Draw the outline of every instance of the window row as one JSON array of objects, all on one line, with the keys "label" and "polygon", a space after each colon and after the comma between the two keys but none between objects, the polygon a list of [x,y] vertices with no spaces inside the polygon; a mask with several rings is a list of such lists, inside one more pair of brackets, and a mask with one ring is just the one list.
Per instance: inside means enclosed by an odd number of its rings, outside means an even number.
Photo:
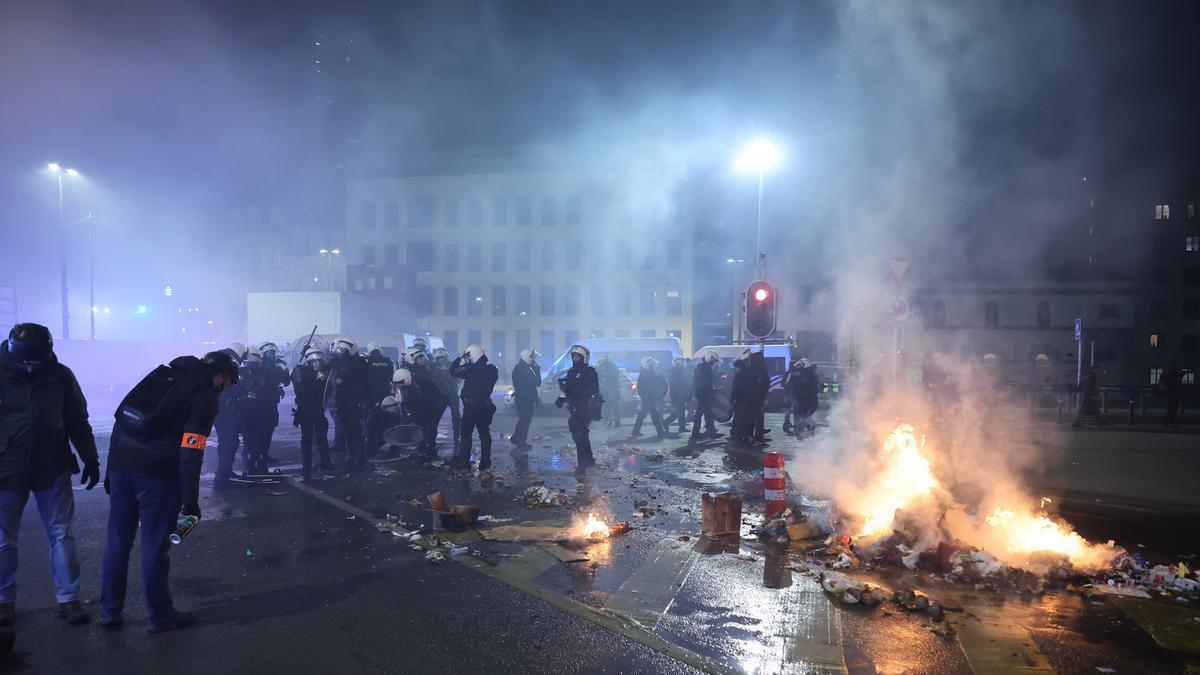
[{"label": "window row", "polygon": [[[1169,220],[1171,216],[1170,208],[1170,204],[1159,204],[1155,206],[1155,220]],[[1196,209],[1195,205],[1189,204],[1187,207],[1187,220],[1192,221],[1196,220]]]},{"label": "window row", "polygon": [[[417,286],[413,292],[413,306],[417,313],[424,316],[532,316],[577,316],[583,313],[584,290],[577,286],[493,286],[472,286],[463,287],[445,286],[438,292],[431,286]],[[667,316],[683,316],[682,294],[678,287],[672,286],[661,289],[651,286],[643,286],[635,290],[627,286],[611,287],[591,286],[586,289],[587,313],[593,316],[632,316],[636,313],[641,316],[654,316],[661,313]],[[440,296],[440,307],[435,308],[435,296]]]},{"label": "window row", "polygon": [[[440,246],[435,242],[413,241],[405,244],[405,259],[409,268],[417,272],[457,272],[461,271],[478,272],[487,271],[498,272],[517,271],[532,271],[536,269],[542,271],[581,271],[584,258],[584,243],[579,241],[548,241],[447,243]],[[659,241],[643,242],[636,252],[630,242],[615,242],[611,247],[614,270],[657,269]],[[367,265],[383,264],[392,265],[400,264],[400,245],[384,244],[381,257],[376,245],[363,245],[360,262]],[[665,251],[664,268],[670,270],[682,269],[684,244],[680,239],[662,242]],[[610,247],[601,242],[587,244],[588,269],[603,269],[606,264],[606,252]]]},{"label": "window row", "polygon": [[[541,226],[577,226],[582,224],[582,199],[576,195],[560,200],[553,197],[546,197],[536,200],[530,197],[496,197],[487,202],[482,198],[444,199],[424,196],[407,198],[403,210],[404,222],[407,227],[457,227],[461,224],[472,227],[482,227],[486,222],[493,226],[502,227],[512,223],[519,226],[531,226],[536,221]],[[382,202],[382,210],[377,202],[363,202],[360,207],[359,227],[368,230],[377,228],[381,209],[384,229],[399,229],[401,221],[401,204],[396,201]]]},{"label": "window row", "polygon": [[[946,307],[944,301],[934,301],[931,306],[926,316],[926,323],[929,327],[942,328],[946,327]],[[1000,328],[1000,313],[999,302],[985,302],[984,307],[984,325],[989,328]],[[1119,304],[1101,302],[1098,307],[1097,318],[1101,320],[1119,320],[1122,316],[1122,309]],[[1046,302],[1039,302],[1036,307],[1035,314],[1036,328],[1052,328],[1050,303]]]},{"label": "window row", "polygon": [[[1198,350],[1198,338],[1197,334],[1180,334],[1178,344],[1180,353],[1196,353]],[[1151,333],[1149,336],[1149,349],[1156,350],[1166,345],[1166,336],[1160,333]]]},{"label": "window row", "polygon": [[[1171,285],[1174,280],[1174,276],[1169,268],[1156,268],[1153,273],[1153,284],[1159,286],[1166,286]],[[1185,285],[1194,286],[1200,286],[1200,268],[1185,268],[1183,275],[1183,281]],[[1200,250],[1200,242],[1197,243],[1198,250]]]},{"label": "window row", "polygon": [[[1180,306],[1180,313],[1179,317],[1183,319],[1200,319],[1200,302],[1194,301],[1183,301]],[[1166,319],[1171,318],[1168,310],[1167,303],[1162,301],[1152,301],[1150,305],[1150,319]]]}]

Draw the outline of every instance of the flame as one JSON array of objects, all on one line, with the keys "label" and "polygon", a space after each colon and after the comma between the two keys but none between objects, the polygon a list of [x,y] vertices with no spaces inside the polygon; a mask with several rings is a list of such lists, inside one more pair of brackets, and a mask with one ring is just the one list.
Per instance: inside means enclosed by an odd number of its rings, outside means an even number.
[{"label": "flame", "polygon": [[858,510],[866,515],[865,523],[858,536],[872,538],[891,533],[896,511],[904,508],[917,501],[931,497],[939,482],[933,476],[930,462],[921,452],[913,427],[907,424],[902,424],[892,431],[884,442],[882,459],[884,463],[882,471],[875,476],[868,488]]},{"label": "flame", "polygon": [[598,540],[609,538],[611,531],[607,524],[602,520],[596,517],[594,513],[589,513],[586,521],[581,524],[582,535],[587,538]]},{"label": "flame", "polygon": [[[1071,529],[1045,515],[1026,511],[1018,512],[1008,508],[997,507],[984,521],[999,538],[999,542],[1009,554],[1029,554],[1045,552],[1057,553],[1066,556],[1075,567],[1087,571],[1095,571],[1106,567],[1114,555],[1114,548],[1110,545],[1091,544]],[[1011,557],[997,551],[1001,558]]]}]

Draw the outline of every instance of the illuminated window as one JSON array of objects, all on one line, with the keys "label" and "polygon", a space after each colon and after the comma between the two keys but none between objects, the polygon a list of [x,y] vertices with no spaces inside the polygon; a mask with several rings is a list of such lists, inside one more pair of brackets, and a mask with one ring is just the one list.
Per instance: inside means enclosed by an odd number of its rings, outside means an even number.
[{"label": "illuminated window", "polygon": [[1188,252],[1193,252],[1200,251],[1200,236],[1187,236],[1186,239],[1185,250]]},{"label": "illuminated window", "polygon": [[1157,349],[1159,346],[1159,334],[1151,334],[1149,337],[1149,345],[1151,349]]},{"label": "illuminated window", "polygon": [[1159,367],[1152,367],[1149,371],[1149,384],[1154,385],[1159,384],[1162,378],[1163,372],[1163,368]]},{"label": "illuminated window", "polygon": [[1161,204],[1155,206],[1155,220],[1169,220],[1170,216],[1170,212],[1169,205],[1165,204]]}]

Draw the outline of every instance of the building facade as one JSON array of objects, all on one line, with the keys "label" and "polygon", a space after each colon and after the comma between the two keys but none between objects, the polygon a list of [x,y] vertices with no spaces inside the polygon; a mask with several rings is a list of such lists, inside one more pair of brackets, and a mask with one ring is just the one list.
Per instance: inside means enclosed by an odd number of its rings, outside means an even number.
[{"label": "building facade", "polygon": [[[1197,218],[1197,199],[1179,199],[1171,203],[1160,203],[1146,209],[1137,227],[1150,232],[1149,264],[1144,265],[1137,277],[1140,291],[1137,311],[1139,332],[1134,351],[1140,383],[1157,385],[1166,370],[1175,367],[1194,371],[1200,367],[1200,222]],[[1189,384],[1194,384],[1194,374],[1187,374],[1184,380]]]},{"label": "building facade", "polygon": [[473,343],[483,344],[502,370],[510,368],[521,349],[533,348],[552,360],[578,340],[590,337],[680,337],[685,351],[691,348],[692,247],[688,224],[681,216],[641,213],[619,184],[602,176],[561,173],[494,173],[466,175],[400,176],[351,180],[348,185],[345,263],[359,270],[403,266],[412,277],[411,303],[421,318],[421,330],[441,337],[453,353]]}]

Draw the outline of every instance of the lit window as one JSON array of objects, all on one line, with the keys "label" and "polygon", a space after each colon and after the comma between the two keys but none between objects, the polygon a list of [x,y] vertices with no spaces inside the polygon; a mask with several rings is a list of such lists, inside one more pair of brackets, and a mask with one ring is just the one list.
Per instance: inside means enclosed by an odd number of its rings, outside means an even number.
[{"label": "lit window", "polygon": [[1155,349],[1159,347],[1159,334],[1151,334],[1149,338],[1150,348]]},{"label": "lit window", "polygon": [[1187,208],[1187,216],[1189,221],[1195,220],[1196,216],[1195,215],[1195,205],[1189,204]]},{"label": "lit window", "polygon": [[1191,371],[1187,371],[1182,376],[1181,383],[1185,385],[1195,385],[1195,373]]},{"label": "lit window", "polygon": [[1200,236],[1187,236],[1186,239],[1185,250],[1188,252],[1195,252],[1200,251]]},{"label": "lit window", "polygon": [[1155,206],[1155,220],[1169,220],[1170,214],[1169,205],[1165,204],[1161,204]]},{"label": "lit window", "polygon": [[1159,367],[1151,367],[1149,373],[1149,384],[1154,385],[1158,385],[1162,378],[1163,372],[1163,368]]}]

